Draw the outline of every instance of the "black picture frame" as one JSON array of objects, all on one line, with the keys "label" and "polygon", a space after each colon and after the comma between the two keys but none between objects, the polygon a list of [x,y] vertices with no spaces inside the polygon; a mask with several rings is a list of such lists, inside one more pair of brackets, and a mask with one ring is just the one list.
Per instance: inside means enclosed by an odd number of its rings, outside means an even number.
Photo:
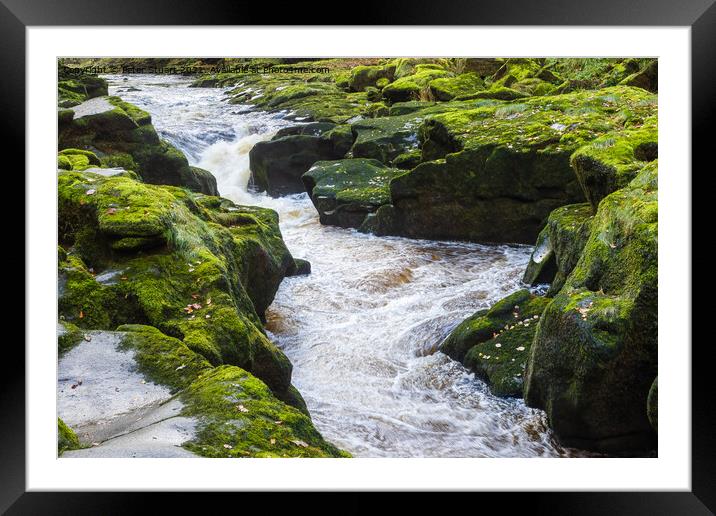
[{"label": "black picture frame", "polygon": [[[364,0],[349,10],[351,23],[359,25],[469,25],[674,26],[691,27],[692,113],[692,142],[693,170],[713,170],[713,143],[707,140],[716,109],[716,0],[602,0],[598,2],[513,0],[508,4],[462,0],[451,3],[415,0],[390,3],[372,0]],[[349,20],[346,14],[340,15],[336,5],[321,7],[299,3],[281,3],[279,8],[256,2],[218,2],[154,0],[126,0],[111,2],[104,0],[0,0],[0,61],[4,79],[0,81],[0,101],[6,149],[25,149],[25,31],[28,26],[95,25],[242,25],[255,24],[340,25]],[[692,347],[692,492],[550,493],[509,494],[510,508],[516,511],[522,507],[536,514],[713,514],[716,509],[716,434],[713,429],[714,395],[710,376],[709,341],[703,341]],[[25,355],[19,348],[12,366],[4,366],[0,396],[0,510],[9,514],[125,514],[148,509],[148,497],[159,498],[165,511],[175,504],[186,504],[182,494],[70,493],[27,493],[25,487],[25,367]],[[355,493],[345,500],[320,504],[341,513],[370,511],[375,506]],[[302,504],[294,493],[286,502],[272,497],[271,512]],[[691,344],[691,328],[684,328],[684,342],[673,343],[675,352],[686,352]],[[481,505],[490,497],[499,504],[504,493],[469,494],[480,497]],[[318,12],[333,13],[334,19],[317,21]],[[24,153],[14,152],[23,161],[15,165],[15,170],[24,169]],[[212,494],[214,502],[222,503],[228,495]],[[423,494],[412,494],[410,499],[422,504]],[[692,185],[696,175],[685,169],[684,177],[691,173]],[[252,499],[242,494],[242,505]],[[478,506],[474,497],[469,505]],[[12,347],[8,337],[6,349]]]}]

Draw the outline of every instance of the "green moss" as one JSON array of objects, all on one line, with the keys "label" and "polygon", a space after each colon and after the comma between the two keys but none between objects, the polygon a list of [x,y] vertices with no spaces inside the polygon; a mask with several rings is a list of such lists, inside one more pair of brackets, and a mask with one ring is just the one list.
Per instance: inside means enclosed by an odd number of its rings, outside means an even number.
[{"label": "green moss", "polygon": [[610,451],[639,450],[653,446],[653,435],[644,406],[652,382],[657,372],[658,222],[657,161],[650,163],[625,187],[603,198],[591,223],[589,237],[579,260],[560,291],[546,308],[533,344],[533,350],[528,367],[525,397],[527,404],[545,409],[558,436],[566,443],[577,443],[581,446]]},{"label": "green moss", "polygon": [[62,419],[58,418],[58,456],[61,456],[65,451],[70,450],[79,449],[80,445],[79,440],[75,432],[62,421]]},{"label": "green moss", "polygon": [[367,214],[376,210],[382,205],[390,202],[389,181],[402,171],[388,167],[376,160],[357,158],[355,159],[316,162],[310,170],[303,176],[303,180],[320,217],[321,223],[349,227],[359,227]]},{"label": "green moss", "polygon": [[658,150],[657,116],[647,117],[643,122],[628,129],[607,134],[578,149],[571,157],[571,162],[587,198],[595,212],[600,201],[608,194],[627,185],[644,166],[646,162],[656,159]]},{"label": "green moss", "polygon": [[550,215],[544,228],[538,237],[537,242],[524,276],[524,281],[529,284],[546,283],[551,283],[547,296],[553,296],[559,291],[576,264],[586,243],[591,225],[592,215],[591,206],[587,203],[563,206],[554,210]]},{"label": "green moss", "polygon": [[353,92],[363,91],[370,87],[379,87],[379,82],[383,87],[394,79],[395,65],[386,65],[384,66],[376,65],[370,66],[356,66],[350,71],[349,87]]},{"label": "green moss", "polygon": [[425,87],[429,92],[429,86],[432,80],[445,76],[449,73],[438,65],[430,64],[419,64],[415,66],[414,73],[400,77],[390,84],[384,87],[382,91],[384,97],[391,102],[402,102],[412,100],[416,100],[421,96],[421,92]]},{"label": "green moss", "polygon": [[74,347],[82,341],[84,333],[74,324],[62,320],[58,322],[59,327],[58,330],[58,353],[61,355]]},{"label": "green moss", "polygon": [[106,80],[90,74],[70,74],[60,68],[58,79],[58,105],[65,107],[77,105],[90,98],[106,95],[108,87]]},{"label": "green moss", "polygon": [[150,114],[134,105],[124,101],[120,97],[112,96],[107,98],[111,104],[122,109],[122,111],[128,115],[138,126],[148,125],[151,124],[151,118]]},{"label": "green moss", "polygon": [[[212,364],[231,363],[247,369],[263,379],[280,395],[285,395],[290,384],[291,363],[266,337],[261,322],[264,311],[271,302],[281,280],[295,264],[281,237],[276,213],[267,209],[236,206],[228,200],[196,194],[183,189],[143,184],[126,177],[109,177],[75,171],[58,174],[58,189],[60,241],[71,250],[59,266],[64,287],[59,299],[60,313],[66,320],[84,328],[112,329],[121,324],[150,324],[171,337],[178,338],[190,349],[201,354]],[[94,276],[100,273],[106,276],[101,284]]]},{"label": "green moss", "polygon": [[448,101],[454,98],[467,96],[475,93],[485,88],[483,79],[477,73],[466,73],[455,76],[449,77],[440,77],[429,82],[429,86],[433,96],[439,101]]},{"label": "green moss", "polygon": [[142,325],[123,325],[118,327],[116,331],[128,332],[122,343],[121,347],[135,350],[134,358],[138,365],[140,372],[153,382],[165,385],[177,390],[185,388],[201,374],[207,371],[211,368],[210,364],[200,355],[191,351],[186,345],[177,339],[166,335],[154,327]]},{"label": "green moss", "polygon": [[[424,238],[533,243],[551,211],[560,206],[584,201],[584,194],[570,164],[570,157],[576,150],[603,135],[618,131],[634,131],[647,126],[647,120],[655,114],[654,95],[637,88],[616,87],[598,91],[583,91],[547,97],[529,97],[514,103],[485,104],[465,110],[465,103],[457,102],[454,109],[446,109],[451,103],[440,104],[444,112],[422,113],[425,118],[418,130],[422,159],[419,165],[391,181],[391,225],[383,222],[377,224],[388,234]],[[625,109],[631,112],[630,119],[623,116]]]},{"label": "green moss", "polygon": [[499,396],[509,396],[522,397],[523,375],[532,341],[540,315],[549,301],[542,297],[531,295],[528,290],[520,290],[499,301],[491,309],[479,311],[456,327],[439,348],[454,359],[463,362],[466,367],[488,383],[493,393]]},{"label": "green moss", "polygon": [[[64,122],[60,125],[58,143],[59,148],[66,152],[70,149],[81,150],[89,160],[93,154],[82,149],[91,149],[103,157],[99,160],[95,154],[92,163],[78,162],[74,169],[85,169],[88,164],[108,166],[119,166],[137,173],[148,183],[182,186],[208,194],[217,194],[216,181],[210,173],[190,166],[183,153],[168,143],[160,140],[151,122],[150,116],[144,111],[116,97],[107,97],[110,104],[115,105],[114,109]],[[76,151],[66,155],[71,159],[84,160],[81,154]]]},{"label": "green moss", "polygon": [[231,366],[223,366],[207,372],[180,395],[185,407],[182,414],[199,418],[197,437],[183,446],[189,450],[205,457],[345,457],[349,455],[324,440],[313,426],[309,418],[300,411],[283,403],[275,398],[264,384],[240,368]]}]

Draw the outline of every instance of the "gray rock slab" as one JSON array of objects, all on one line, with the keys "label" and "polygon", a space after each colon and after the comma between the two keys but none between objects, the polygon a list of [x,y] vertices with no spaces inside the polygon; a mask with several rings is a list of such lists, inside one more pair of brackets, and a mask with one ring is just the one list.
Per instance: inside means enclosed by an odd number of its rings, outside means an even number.
[{"label": "gray rock slab", "polygon": [[96,97],[70,108],[74,113],[74,119],[82,118],[82,117],[99,114],[111,110],[115,108],[107,99],[106,97]]}]

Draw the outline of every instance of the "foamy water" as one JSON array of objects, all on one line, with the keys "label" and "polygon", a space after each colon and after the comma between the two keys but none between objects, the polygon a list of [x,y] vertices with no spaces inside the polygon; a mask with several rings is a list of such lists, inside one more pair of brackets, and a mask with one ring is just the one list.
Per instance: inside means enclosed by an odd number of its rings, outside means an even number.
[{"label": "foamy water", "polygon": [[522,401],[492,396],[484,383],[436,349],[441,341],[461,320],[517,289],[532,248],[528,246],[484,245],[379,237],[361,234],[354,230],[322,226],[306,193],[277,199],[246,191],[249,175],[248,152],[256,142],[268,139],[280,128],[290,125],[281,114],[252,113],[243,106],[227,105],[225,89],[189,88],[185,78],[134,75],[126,78],[110,75],[110,91],[150,112],[159,134],[187,153],[191,163],[211,171],[216,176],[220,194],[239,203],[266,206],[279,212],[282,235],[294,256],[310,260],[313,274],[285,279],[267,313],[267,331],[293,362],[293,382],[303,395],[317,427],[328,440],[360,457],[497,457],[561,456],[574,454],[555,445],[541,411],[527,408]]}]

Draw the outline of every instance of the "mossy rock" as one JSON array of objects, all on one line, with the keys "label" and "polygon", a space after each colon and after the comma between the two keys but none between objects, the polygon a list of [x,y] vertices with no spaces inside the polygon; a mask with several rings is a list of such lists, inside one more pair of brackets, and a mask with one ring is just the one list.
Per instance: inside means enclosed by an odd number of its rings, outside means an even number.
[{"label": "mossy rock", "polygon": [[296,258],[295,261],[295,266],[291,273],[294,276],[307,275],[311,274],[311,263],[307,260]]},{"label": "mossy rock", "polygon": [[355,158],[365,158],[374,159],[388,164],[399,155],[418,149],[418,128],[423,118],[414,114],[401,116],[390,116],[364,120],[352,124],[352,130],[355,135],[355,141],[351,149],[351,156]]},{"label": "mossy rock", "polygon": [[349,455],[324,440],[307,415],[277,399],[263,383],[245,371],[235,366],[222,366],[213,369],[201,376],[179,395],[185,406],[181,415],[199,418],[196,437],[183,445],[186,449],[206,457],[348,457]]},{"label": "mossy rock", "polygon": [[84,333],[80,328],[73,324],[60,320],[58,323],[57,335],[58,341],[58,354],[61,355],[74,347],[83,340]]},{"label": "mossy rock", "polygon": [[178,391],[189,386],[197,377],[211,369],[210,363],[202,356],[192,351],[180,340],[166,335],[155,327],[144,325],[129,324],[118,326],[117,331],[127,333],[122,341],[120,348],[134,350],[134,358],[141,373],[152,382],[168,386],[174,391]]},{"label": "mossy rock", "polygon": [[522,397],[523,375],[533,338],[541,313],[549,301],[545,298],[533,295],[528,290],[524,289],[512,294],[501,300],[488,310],[481,310],[458,325],[442,344],[440,350],[452,358],[461,362],[479,377],[488,383],[494,395],[510,397]]},{"label": "mossy rock", "polygon": [[322,224],[335,225],[343,227],[360,227],[367,215],[390,201],[389,180],[402,172],[397,169],[391,168],[376,160],[358,158],[354,159],[316,162],[302,177],[306,188],[318,212]]},{"label": "mossy rock", "polygon": [[[578,149],[571,158],[572,165],[587,199],[595,212],[602,198],[613,192],[626,186],[644,166],[648,162],[658,158],[658,142],[657,119],[653,116],[644,120],[643,125],[630,129],[607,134]],[[625,108],[624,117],[634,116],[631,110]]]},{"label": "mossy rock", "polygon": [[462,95],[457,97],[457,100],[491,99],[506,101],[512,101],[528,97],[529,94],[510,88],[502,86],[493,86],[488,89],[474,93]]},{"label": "mossy rock", "polygon": [[485,89],[484,80],[476,73],[464,73],[459,75],[450,77],[439,77],[429,82],[429,87],[433,97],[439,101],[448,101],[458,97],[467,96],[476,93],[481,90]]},{"label": "mossy rock", "polygon": [[181,340],[188,348],[202,355],[213,365],[225,363],[238,365],[264,380],[280,396],[286,395],[290,384],[291,364],[279,349],[266,337],[261,320],[282,279],[295,264],[282,239],[276,213],[268,209],[238,206],[225,199],[210,197],[173,187],[148,185],[126,177],[107,177],[87,172],[61,172],[58,177],[59,241],[67,251],[60,262],[59,311],[64,321],[82,328],[111,330],[122,324],[142,324],[154,326],[167,335]]},{"label": "mossy rock", "polygon": [[[83,170],[92,166],[100,166],[101,164],[100,160],[93,152],[80,149],[71,149],[64,149],[58,153],[58,168],[69,170]],[[61,164],[65,166],[60,166]]]},{"label": "mossy rock", "polygon": [[74,431],[70,427],[66,425],[62,419],[58,418],[58,455],[61,456],[65,451],[70,450],[79,449],[81,446],[78,438]]},{"label": "mossy rock", "polygon": [[[272,112],[284,111],[289,113],[288,117],[303,120],[307,119],[318,122],[344,123],[353,118],[362,115],[368,102],[365,91],[345,92],[349,87],[349,80],[336,74],[276,74],[241,73],[237,74],[229,74],[216,80],[216,85],[236,84],[231,93],[232,97],[229,103],[238,104],[250,104],[252,108]],[[340,85],[333,81],[337,79],[341,80]]]},{"label": "mossy rock", "polygon": [[373,66],[356,66],[351,71],[348,85],[351,91],[357,92],[364,91],[369,87],[377,88],[379,82],[384,85],[382,81],[393,82],[395,71],[395,65],[387,65],[383,66],[377,65]]},{"label": "mossy rock", "polygon": [[[217,195],[216,181],[212,174],[205,170],[190,166],[184,154],[167,142],[160,140],[151,122],[150,115],[139,108],[122,100],[118,97],[103,97],[90,100],[95,105],[85,110],[82,104],[74,107],[75,111],[88,113],[81,116],[75,115],[71,121],[60,124],[58,144],[61,154],[71,159],[82,159],[77,150],[90,151],[99,161],[88,165],[119,166],[134,171],[147,183],[181,186],[210,195]],[[63,154],[71,149],[72,154]],[[84,168],[81,164],[73,168]],[[111,163],[114,156],[118,161]]]},{"label": "mossy rock", "polygon": [[560,291],[546,308],[535,336],[526,376],[525,399],[528,405],[544,409],[558,438],[567,445],[613,453],[643,453],[653,447],[655,435],[644,409],[649,391],[657,371],[657,315],[658,287],[657,248],[658,216],[657,163],[652,162],[626,187],[609,195],[602,200],[591,224],[590,233],[582,255]]},{"label": "mossy rock", "polygon": [[430,84],[432,80],[448,75],[448,72],[438,65],[430,64],[419,64],[415,66],[414,73],[400,77],[393,82],[384,87],[382,91],[383,97],[392,103],[413,100],[418,100],[421,95],[425,95],[430,96]]},{"label": "mossy rock", "polygon": [[73,74],[61,67],[58,74],[58,104],[64,107],[70,107],[81,103],[91,98],[108,95],[108,86],[106,80],[95,75],[87,74]]},{"label": "mossy rock", "polygon": [[630,86],[639,87],[652,92],[658,92],[658,60],[653,60],[639,71],[623,79],[619,84]]},{"label": "mossy rock", "polygon": [[251,176],[251,186],[258,191],[265,191],[273,197],[305,192],[301,176],[308,171],[316,161],[341,159],[349,150],[354,138],[348,126],[334,126],[329,131],[322,131],[317,134],[306,133],[300,134],[278,135],[270,141],[256,143],[249,153]]},{"label": "mossy rock", "polygon": [[[584,91],[548,97],[532,97],[513,103],[488,103],[472,109],[464,109],[465,103],[455,102],[455,109],[430,113],[419,128],[422,162],[410,171],[391,180],[391,223],[383,221],[376,224],[387,234],[421,238],[500,242],[533,243],[552,211],[560,206],[582,202],[584,194],[570,164],[571,154],[598,137],[617,130],[638,130],[655,112],[655,96],[639,88],[617,87],[599,91]],[[452,103],[444,103],[441,108],[445,109]]]},{"label": "mossy rock", "polygon": [[541,231],[524,275],[523,281],[528,284],[551,283],[547,296],[553,296],[559,291],[579,259],[588,238],[592,216],[591,206],[587,203],[569,205],[558,208],[550,214],[545,228]]}]

